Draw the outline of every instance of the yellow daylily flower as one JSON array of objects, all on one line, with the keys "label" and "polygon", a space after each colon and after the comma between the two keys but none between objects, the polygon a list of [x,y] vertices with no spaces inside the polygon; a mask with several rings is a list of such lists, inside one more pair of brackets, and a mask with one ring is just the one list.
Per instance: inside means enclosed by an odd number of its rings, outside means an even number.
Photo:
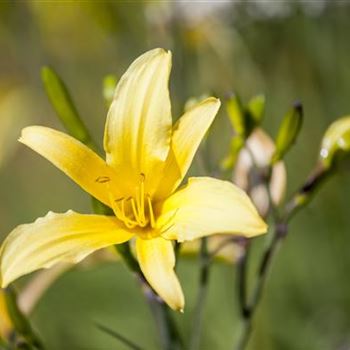
[{"label": "yellow daylily flower", "polygon": [[39,126],[28,127],[23,130],[20,141],[53,163],[90,194],[113,209],[115,216],[85,215],[71,211],[61,214],[50,213],[30,224],[20,225],[11,232],[2,245],[0,256],[1,285],[5,286],[20,276],[42,268],[48,268],[59,262],[77,263],[94,251],[112,245],[136,239],[136,255],[145,278],[164,301],[174,310],[184,309],[184,298],[180,284],[174,271],[175,259],[172,240],[182,242],[217,233],[238,234],[250,237],[266,232],[266,226],[246,194],[232,183],[208,177],[191,178],[187,185],[176,191],[185,176],[201,140],[211,124],[220,106],[220,101],[214,97],[208,98],[192,107],[172,126],[171,107],[168,86],[171,64],[171,53],[162,49],[154,49],[144,54],[134,61],[119,81],[107,118],[104,141],[106,162],[86,146],[75,139],[61,132]]}]

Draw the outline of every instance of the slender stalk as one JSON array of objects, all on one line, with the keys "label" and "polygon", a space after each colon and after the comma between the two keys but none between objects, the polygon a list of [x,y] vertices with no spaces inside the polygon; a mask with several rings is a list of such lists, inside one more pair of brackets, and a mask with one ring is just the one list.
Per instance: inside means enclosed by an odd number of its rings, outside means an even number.
[{"label": "slender stalk", "polygon": [[5,291],[5,298],[7,309],[15,330],[21,337],[23,337],[26,343],[29,347],[33,347],[34,349],[43,350],[44,348],[41,341],[36,333],[33,329],[29,321],[25,315],[21,311],[18,306],[17,301],[17,297],[16,293],[12,287],[8,287]]},{"label": "slender stalk", "polygon": [[[270,243],[263,254],[259,264],[258,273],[249,303],[242,314],[243,320],[243,329],[241,335],[235,348],[237,350],[244,350],[248,344],[252,331],[252,321],[262,296],[263,291],[271,264],[276,253],[281,243],[288,233],[288,223],[291,219],[300,209],[308,204],[316,192],[324,182],[333,172],[327,171],[318,164],[315,169],[308,178],[305,183],[291,198],[286,204],[280,217],[273,215],[275,223],[275,229]],[[245,290],[245,286],[240,286],[240,290]],[[244,283],[245,279],[243,277],[240,283]]]},{"label": "slender stalk", "polygon": [[183,342],[176,325],[175,322],[171,316],[168,306],[156,295],[152,291],[152,293],[147,299],[157,326],[161,348],[165,350],[178,350],[183,349]]},{"label": "slender stalk", "polygon": [[209,279],[210,266],[210,262],[207,244],[207,238],[201,238],[200,259],[201,265],[200,269],[199,286],[194,314],[190,343],[189,350],[199,350],[202,326],[203,322],[204,303],[206,299]]},{"label": "slender stalk", "polygon": [[247,265],[249,254],[250,248],[249,240],[245,240],[240,243],[242,248],[243,248],[243,252],[237,262],[237,273],[238,291],[239,303],[241,315],[243,319],[246,318],[248,310],[246,296],[247,298]]},{"label": "slender stalk", "polygon": [[[181,247],[181,243],[177,242],[175,242],[174,249],[175,257],[175,261],[177,262],[179,254],[180,254]],[[175,267],[176,269],[176,266]]]},{"label": "slender stalk", "polygon": [[266,282],[267,274],[269,268],[272,262],[272,259],[279,244],[279,238],[277,238],[277,235],[274,235],[271,244],[264,253],[260,264],[258,276],[256,281],[250,302],[244,308],[242,313],[243,323],[243,329],[238,343],[236,347],[237,350],[244,350],[246,347],[251,335],[252,329],[252,323],[254,315],[261,298],[263,289]]}]

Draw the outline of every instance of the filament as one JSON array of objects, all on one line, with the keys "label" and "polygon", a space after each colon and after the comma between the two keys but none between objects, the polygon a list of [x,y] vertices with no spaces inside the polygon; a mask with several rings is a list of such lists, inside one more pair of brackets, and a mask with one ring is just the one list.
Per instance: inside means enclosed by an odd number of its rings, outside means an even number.
[{"label": "filament", "polygon": [[152,228],[155,227],[155,221],[153,209],[150,196],[148,194],[147,199],[148,204],[150,219],[150,223]]}]

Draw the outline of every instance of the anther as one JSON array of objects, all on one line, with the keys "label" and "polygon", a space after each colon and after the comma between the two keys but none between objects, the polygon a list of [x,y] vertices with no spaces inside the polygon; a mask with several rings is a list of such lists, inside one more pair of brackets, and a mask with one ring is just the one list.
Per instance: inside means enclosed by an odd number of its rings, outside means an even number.
[{"label": "anther", "polygon": [[100,176],[96,178],[95,182],[102,183],[106,183],[110,181],[110,178],[107,176]]}]

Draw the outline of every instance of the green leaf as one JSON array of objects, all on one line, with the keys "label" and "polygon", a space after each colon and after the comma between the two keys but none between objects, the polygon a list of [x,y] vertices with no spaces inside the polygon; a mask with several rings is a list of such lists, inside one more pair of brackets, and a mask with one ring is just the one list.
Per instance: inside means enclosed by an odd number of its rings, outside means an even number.
[{"label": "green leaf", "polygon": [[288,151],[295,142],[301,128],[303,119],[303,112],[301,103],[296,103],[293,108],[288,111],[284,117],[282,121],[276,138],[276,148],[275,152],[272,157],[271,163],[274,164],[283,158]]},{"label": "green leaf", "polygon": [[327,169],[332,167],[341,160],[344,156],[349,154],[350,148],[350,116],[346,116],[337,120],[331,124],[325,133],[321,144],[320,155],[319,157],[321,162]]},{"label": "green leaf", "polygon": [[72,136],[92,148],[94,148],[90,135],[87,129],[81,119],[65,84],[55,71],[49,67],[43,67],[41,71],[41,76],[46,93],[54,109],[64,126]]}]

